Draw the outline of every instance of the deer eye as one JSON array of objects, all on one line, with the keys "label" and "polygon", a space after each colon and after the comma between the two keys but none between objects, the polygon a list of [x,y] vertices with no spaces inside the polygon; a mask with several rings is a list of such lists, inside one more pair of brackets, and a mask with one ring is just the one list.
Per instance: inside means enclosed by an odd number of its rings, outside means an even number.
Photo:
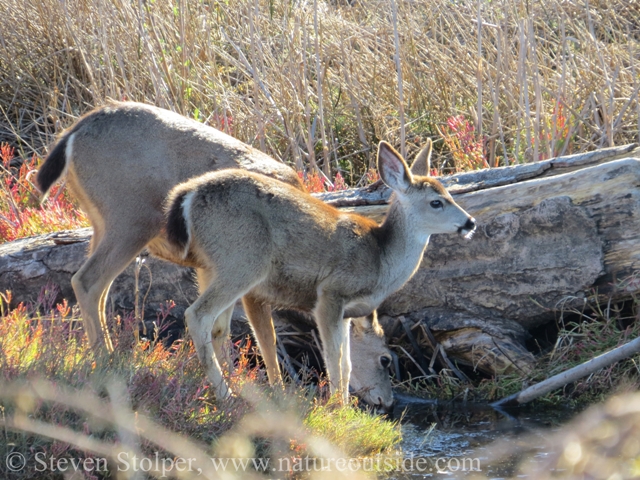
[{"label": "deer eye", "polygon": [[384,355],[380,357],[380,363],[383,369],[387,369],[390,367],[392,360],[390,356]]},{"label": "deer eye", "polygon": [[430,206],[435,209],[442,208],[443,206],[443,205],[442,201],[438,200],[434,200],[430,202]]}]

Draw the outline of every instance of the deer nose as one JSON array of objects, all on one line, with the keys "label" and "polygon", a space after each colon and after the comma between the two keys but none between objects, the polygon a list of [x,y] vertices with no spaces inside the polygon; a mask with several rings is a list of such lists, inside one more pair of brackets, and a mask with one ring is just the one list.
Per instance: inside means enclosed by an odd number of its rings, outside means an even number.
[{"label": "deer nose", "polygon": [[470,217],[465,224],[464,229],[471,231],[475,229],[476,227],[476,222],[474,218],[472,217]]},{"label": "deer nose", "polygon": [[466,223],[458,228],[458,233],[466,236],[472,234],[476,227],[476,222],[474,218],[469,216],[466,222]]},{"label": "deer nose", "polygon": [[392,400],[390,403],[386,404],[384,403],[382,398],[378,396],[378,400],[375,406],[376,408],[377,409],[386,414],[390,414],[393,410],[393,407],[395,403],[395,400]]}]

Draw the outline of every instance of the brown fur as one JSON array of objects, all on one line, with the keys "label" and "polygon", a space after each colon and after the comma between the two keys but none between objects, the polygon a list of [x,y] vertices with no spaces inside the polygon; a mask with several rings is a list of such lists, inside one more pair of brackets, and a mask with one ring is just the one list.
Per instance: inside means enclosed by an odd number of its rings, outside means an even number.
[{"label": "brown fur", "polygon": [[[38,172],[37,182],[44,193],[67,171],[67,184],[89,218],[94,229],[89,258],[73,278],[72,282],[81,310],[88,337],[94,347],[105,345],[112,350],[110,336],[106,326],[105,305],[110,283],[146,245],[153,254],[166,260],[188,266],[196,267],[201,288],[206,288],[208,277],[193,254],[183,258],[162,234],[164,223],[162,204],[169,190],[179,182],[211,170],[240,167],[277,178],[297,189],[304,189],[298,177],[291,168],[215,129],[168,111],[144,104],[115,102],[88,113],[63,134]],[[254,299],[247,298],[244,303],[267,365],[270,381],[274,383],[281,380],[275,349],[275,339],[270,312]],[[232,309],[222,315],[213,332],[214,346],[221,357],[223,341],[227,338]],[[389,350],[384,346],[360,363],[375,362]],[[373,386],[390,392],[381,399],[386,405],[392,401],[388,376],[383,386]]]},{"label": "brown fur", "polygon": [[180,210],[184,218],[168,229],[177,233],[181,227],[187,229],[179,236],[189,238],[182,255],[193,255],[208,273],[209,287],[187,311],[185,317],[199,356],[219,396],[230,395],[212,348],[210,332],[215,327],[218,316],[246,294],[264,304],[313,311],[323,344],[324,356],[331,385],[346,398],[350,371],[348,323],[343,317],[368,315],[391,293],[399,289],[413,275],[419,264],[431,233],[471,232],[475,227],[475,221],[458,206],[437,181],[428,177],[413,177],[404,161],[391,146],[381,141],[378,154],[379,171],[384,182],[396,191],[385,222],[380,225],[362,216],[342,212],[282,182],[251,172],[231,170],[206,174],[177,186],[169,195],[167,216],[177,221]]},{"label": "brown fur", "polygon": [[44,194],[66,169],[68,186],[89,218],[94,230],[89,259],[73,277],[72,284],[82,311],[85,328],[93,347],[105,344],[110,351],[112,347],[105,316],[105,302],[111,282],[147,244],[151,252],[165,259],[196,267],[192,259],[177,257],[161,235],[164,222],[163,202],[170,189],[178,183],[211,170],[241,167],[275,177],[298,188],[303,188],[297,175],[292,169],[251,147],[215,129],[166,110],[143,104],[115,102],[88,113],[62,135],[58,145],[46,160],[37,178]]}]

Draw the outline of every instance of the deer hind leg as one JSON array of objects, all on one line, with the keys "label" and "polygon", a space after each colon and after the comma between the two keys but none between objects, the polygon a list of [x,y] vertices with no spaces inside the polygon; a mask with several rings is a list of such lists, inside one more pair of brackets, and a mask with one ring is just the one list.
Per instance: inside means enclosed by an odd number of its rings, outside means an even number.
[{"label": "deer hind leg", "polygon": [[276,346],[276,335],[271,314],[271,310],[270,306],[259,301],[249,295],[245,295],[242,300],[245,312],[249,320],[264,361],[267,371],[269,382],[271,385],[282,384],[282,378],[277,359]]},{"label": "deer hind leg", "polygon": [[[266,276],[266,265],[259,265],[254,262],[249,262],[244,266],[231,262],[227,267],[221,262],[220,267],[216,266],[216,276],[210,282],[207,288],[200,296],[185,312],[185,320],[191,336],[199,359],[205,370],[208,378],[215,390],[216,395],[219,399],[228,398],[231,392],[223,377],[219,361],[215,354],[219,344],[214,347],[212,332],[220,333],[219,337],[224,340],[233,307],[238,299],[248,292]],[[251,275],[238,274],[238,272],[252,272]]]},{"label": "deer hind leg", "polygon": [[99,242],[95,242],[92,246],[92,252],[87,260],[72,278],[71,282],[82,313],[84,327],[92,347],[97,348],[104,346],[110,351],[114,351],[107,326],[106,315],[104,311],[109,288],[116,276],[120,274],[142,249],[150,238],[154,237],[155,231],[148,236],[141,235],[145,230],[128,227],[127,229],[106,229],[104,235],[100,235]]},{"label": "deer hind leg", "polygon": [[[221,313],[215,321],[214,326],[211,332],[214,354],[220,366],[224,368],[225,364],[231,374],[232,365],[228,340],[230,333],[230,325],[235,305],[231,305],[228,309]],[[209,269],[201,268],[197,268],[196,272],[199,294],[202,295],[212,281],[212,274]]]},{"label": "deer hind leg", "polygon": [[348,389],[351,366],[349,346],[349,320],[343,318],[344,310],[344,304],[338,297],[323,292],[319,297],[314,311],[314,315],[318,328],[323,346],[323,354],[332,393],[340,392],[344,405],[348,404]]},{"label": "deer hind leg", "polygon": [[230,334],[230,325],[235,303],[221,313],[215,321],[213,328],[211,332],[212,338],[212,342],[214,354],[219,364],[222,368],[226,368],[229,373],[231,373],[233,365],[230,353],[230,344],[229,340]]},{"label": "deer hind leg", "polygon": [[[102,218],[95,213],[90,211],[94,215],[89,215],[93,229],[93,234],[90,241],[89,250],[89,257],[91,257],[100,243],[101,243],[104,236],[104,226]],[[106,301],[110,287],[112,283],[111,281],[102,292],[98,301],[98,310],[100,318],[100,324],[103,325],[106,321]],[[109,332],[105,330],[105,340],[109,351],[113,350],[111,343]],[[84,325],[88,325],[87,320]],[[101,318],[104,314],[104,320]],[[91,335],[88,334],[90,339],[91,339]]]}]

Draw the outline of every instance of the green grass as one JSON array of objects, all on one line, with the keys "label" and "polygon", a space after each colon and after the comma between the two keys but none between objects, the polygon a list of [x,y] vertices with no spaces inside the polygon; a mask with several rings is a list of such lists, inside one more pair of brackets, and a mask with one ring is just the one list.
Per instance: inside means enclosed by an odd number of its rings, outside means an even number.
[{"label": "green grass", "polygon": [[6,308],[10,295],[5,293],[0,314],[0,421],[0,459],[16,451],[26,456],[29,467],[20,478],[61,478],[52,472],[37,472],[36,455],[83,459],[108,457],[123,448],[127,435],[134,435],[141,455],[152,457],[158,451],[171,458],[185,456],[185,445],[205,458],[259,456],[273,460],[308,455],[318,457],[328,456],[363,457],[376,455],[395,447],[401,439],[399,425],[351,406],[342,407],[317,397],[314,389],[287,384],[286,391],[266,385],[264,372],[250,365],[249,357],[255,353],[248,347],[239,351],[237,365],[229,377],[230,386],[238,395],[230,400],[218,401],[211,391],[190,341],[179,341],[168,347],[159,342],[134,341],[132,317],[116,317],[112,327],[115,349],[113,354],[96,355],[88,346],[77,315],[64,305],[49,305],[44,291],[36,305]]},{"label": "green grass", "polygon": [[304,424],[315,434],[328,439],[352,457],[358,457],[367,456],[376,451],[381,451],[379,445],[397,445],[402,438],[397,423],[388,421],[381,417],[376,417],[356,408],[339,406],[331,403],[315,403],[305,417]]}]

